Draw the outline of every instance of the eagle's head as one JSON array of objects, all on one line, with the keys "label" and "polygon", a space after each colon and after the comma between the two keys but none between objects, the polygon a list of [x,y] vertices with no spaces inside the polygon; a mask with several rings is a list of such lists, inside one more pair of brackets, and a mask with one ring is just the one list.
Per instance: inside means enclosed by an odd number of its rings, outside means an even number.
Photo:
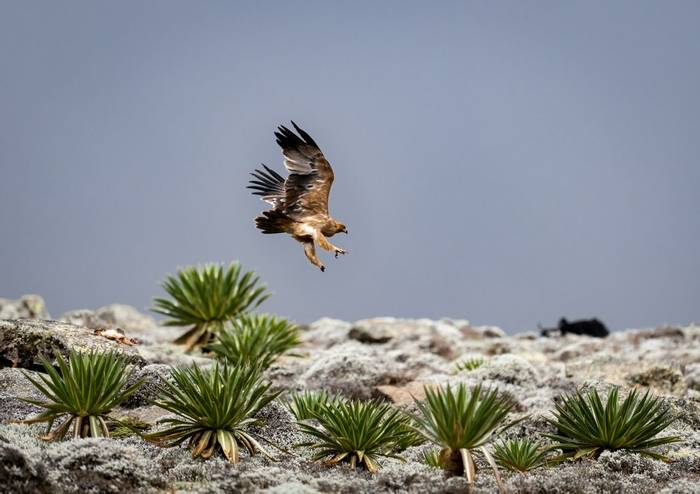
[{"label": "eagle's head", "polygon": [[324,231],[323,230],[324,235],[329,236],[331,236],[337,233],[343,233],[347,234],[348,232],[347,227],[343,224],[337,221],[334,220],[333,219],[328,232]]}]

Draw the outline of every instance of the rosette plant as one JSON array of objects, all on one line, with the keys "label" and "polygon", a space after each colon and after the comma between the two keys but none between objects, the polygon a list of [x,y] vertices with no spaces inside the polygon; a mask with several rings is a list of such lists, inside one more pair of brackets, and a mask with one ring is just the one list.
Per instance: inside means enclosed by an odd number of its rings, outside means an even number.
[{"label": "rosette plant", "polygon": [[220,359],[235,364],[247,363],[253,365],[258,365],[264,369],[268,368],[280,356],[287,353],[301,343],[298,327],[285,319],[267,315],[252,315],[246,314],[238,317],[231,322],[230,326],[219,332],[214,343],[210,344],[207,348],[213,352]]},{"label": "rosette plant", "polygon": [[636,389],[632,390],[620,404],[619,389],[615,387],[609,391],[604,405],[597,391],[593,389],[585,394],[579,390],[572,394],[564,396],[560,403],[556,404],[553,418],[546,418],[558,431],[546,436],[555,442],[551,449],[559,449],[564,452],[558,459],[589,457],[596,458],[603,450],[627,450],[668,462],[668,457],[651,450],[656,447],[677,442],[682,439],[677,436],[656,437],[676,419],[669,413],[668,408],[660,398],[652,396],[648,390],[641,397]]},{"label": "rosette plant", "polygon": [[167,326],[188,326],[191,328],[173,342],[186,346],[187,351],[208,344],[222,329],[226,323],[239,315],[256,308],[269,297],[265,286],[259,284],[259,278],[251,271],[244,273],[239,263],[235,262],[226,267],[220,265],[210,264],[199,267],[187,267],[178,271],[176,276],[168,276],[161,286],[172,298],[155,298],[153,311],[167,317],[164,323]]},{"label": "rosette plant", "polygon": [[208,459],[219,449],[231,464],[240,462],[240,449],[244,448],[253,456],[259,451],[268,458],[274,459],[260,444],[249,428],[263,424],[255,416],[260,410],[277,397],[279,393],[269,391],[270,383],[262,381],[260,367],[244,365],[221,365],[217,362],[209,370],[203,370],[194,364],[190,367],[172,369],[170,379],[162,378],[161,397],[154,403],[177,416],[164,419],[160,423],[167,424],[167,428],[142,436],[148,441],[164,447],[173,447],[187,441],[193,456]]},{"label": "rosette plant", "polygon": [[346,461],[354,468],[361,466],[375,474],[378,470],[378,458],[383,457],[402,459],[397,453],[415,440],[408,435],[417,435],[410,427],[411,419],[399,410],[386,403],[380,402],[337,399],[329,399],[324,402],[316,402],[306,409],[312,421],[297,422],[301,431],[311,436],[311,440],[297,446],[308,447],[315,451],[313,457],[314,461],[322,460],[330,466]]},{"label": "rosette plant", "polygon": [[340,395],[331,394],[324,390],[316,391],[306,390],[302,392],[293,394],[289,403],[287,403],[287,407],[294,416],[297,421],[312,419],[316,414],[320,413],[323,407],[331,405],[339,401],[348,401]]},{"label": "rosette plant", "polygon": [[426,438],[442,448],[438,456],[438,463],[445,470],[455,474],[464,474],[469,484],[473,484],[476,476],[476,467],[473,456],[477,452],[484,456],[493,469],[499,488],[502,488],[496,463],[485,446],[505,430],[521,420],[506,423],[506,417],[513,409],[514,403],[508,396],[499,394],[496,389],[485,390],[479,385],[470,390],[461,382],[456,388],[449,386],[434,388],[428,386],[424,388],[426,397],[425,401],[415,401],[421,415],[417,419],[420,429]]},{"label": "rosette plant", "polygon": [[[41,363],[46,373],[33,374],[24,373],[25,377],[45,396],[44,400],[22,398],[27,402],[43,408],[43,412],[22,422],[30,423],[48,422],[47,432],[43,439],[51,441],[65,437],[71,429],[73,438],[90,437],[110,437],[110,433],[106,420],[111,411],[135,392],[143,382],[138,381],[130,386],[125,386],[132,370],[124,356],[116,352],[103,352],[93,351],[82,353],[71,351],[67,361],[58,352],[55,357],[58,371],[47,358],[41,357]],[[59,422],[57,428],[52,430],[55,422]]]},{"label": "rosette plant", "polygon": [[494,444],[493,455],[497,464],[501,467],[511,471],[525,473],[545,465],[547,460],[547,452],[535,441],[523,438],[524,439],[513,439]]}]

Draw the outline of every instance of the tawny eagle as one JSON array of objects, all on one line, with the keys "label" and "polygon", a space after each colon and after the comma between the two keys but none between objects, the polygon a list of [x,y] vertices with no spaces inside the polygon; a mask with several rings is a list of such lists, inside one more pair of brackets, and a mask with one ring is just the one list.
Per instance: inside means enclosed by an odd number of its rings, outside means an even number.
[{"label": "tawny eagle", "polygon": [[292,121],[296,133],[281,125],[275,133],[276,141],[282,149],[285,169],[290,173],[286,180],[279,174],[262,163],[263,170],[257,169],[251,174],[256,179],[250,181],[249,188],[254,190],[253,194],[259,196],[273,207],[255,219],[257,228],[266,234],[287,233],[303,245],[305,254],[312,264],[325,271],[325,267],[318,258],[315,251],[315,242],[324,249],[335,254],[336,258],[347,251],[330,243],[328,238],[337,233],[348,233],[345,225],[330,217],[328,207],[329,195],[334,178],[333,170],[316,143],[311,136]]}]

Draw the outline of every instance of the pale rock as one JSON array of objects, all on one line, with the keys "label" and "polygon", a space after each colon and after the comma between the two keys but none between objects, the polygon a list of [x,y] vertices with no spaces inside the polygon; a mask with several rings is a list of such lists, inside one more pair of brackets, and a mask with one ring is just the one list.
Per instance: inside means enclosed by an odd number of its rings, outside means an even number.
[{"label": "pale rock", "polygon": [[49,314],[42,296],[31,294],[21,296],[19,300],[11,300],[0,297],[0,319],[18,319],[22,318],[35,319],[49,319]]},{"label": "pale rock", "polygon": [[71,350],[80,351],[109,351],[113,350],[125,356],[128,361],[142,367],[146,362],[134,347],[94,334],[94,330],[57,321],[24,319],[22,320],[0,320],[0,362],[14,366],[32,369],[41,369],[41,355],[52,360],[56,351],[67,357]]}]

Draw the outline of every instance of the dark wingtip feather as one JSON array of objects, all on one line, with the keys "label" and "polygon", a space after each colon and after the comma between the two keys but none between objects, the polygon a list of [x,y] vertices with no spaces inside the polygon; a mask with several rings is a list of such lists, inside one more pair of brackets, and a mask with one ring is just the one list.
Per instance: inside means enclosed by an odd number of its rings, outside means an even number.
[{"label": "dark wingtip feather", "polygon": [[277,143],[284,149],[293,148],[305,144],[311,144],[316,145],[308,135],[304,133],[307,137],[301,138],[291,130],[284,125],[280,125],[274,133]]},{"label": "dark wingtip feather", "polygon": [[305,141],[306,143],[314,146],[317,148],[319,147],[316,142],[312,139],[310,135],[302,129],[292,120],[291,122],[294,128]]},{"label": "dark wingtip feather", "polygon": [[276,179],[279,181],[284,181],[284,178],[279,174],[275,171],[271,169],[264,164],[261,164],[268,172],[271,175]]},{"label": "dark wingtip feather", "polygon": [[271,195],[278,195],[283,192],[284,178],[261,162],[262,167],[267,171],[256,169],[249,174],[254,177],[255,180],[249,180],[249,184],[246,188],[254,190],[253,194],[262,196]]}]

